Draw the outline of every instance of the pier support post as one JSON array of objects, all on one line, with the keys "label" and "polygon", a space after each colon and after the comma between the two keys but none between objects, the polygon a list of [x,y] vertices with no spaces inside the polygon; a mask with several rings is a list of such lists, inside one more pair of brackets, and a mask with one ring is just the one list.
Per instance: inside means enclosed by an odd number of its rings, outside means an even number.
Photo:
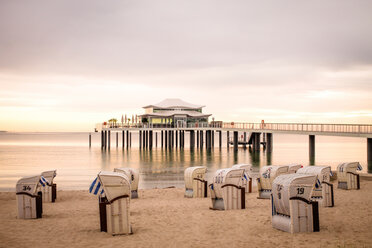
[{"label": "pier support post", "polygon": [[105,130],[104,135],[104,148],[106,151],[107,147],[107,130]]},{"label": "pier support post", "polygon": [[238,151],[238,131],[234,131],[233,134],[233,143],[234,151]]},{"label": "pier support post", "polygon": [[109,129],[108,134],[108,140],[107,138],[108,144],[108,150],[110,150],[111,143],[110,145],[111,141],[111,132]]},{"label": "pier support post", "polygon": [[230,142],[230,134],[228,130],[227,132],[227,148],[229,148]]},{"label": "pier support post", "polygon": [[309,135],[309,155],[310,165],[314,165],[315,163],[315,135]]},{"label": "pier support post", "polygon": [[158,132],[155,132],[155,147],[159,146],[158,145]]},{"label": "pier support post", "polygon": [[164,134],[162,129],[161,131],[161,146],[163,149],[164,138]]},{"label": "pier support post", "polygon": [[164,132],[164,147],[167,148],[168,146],[168,132],[166,129]]},{"label": "pier support post", "polygon": [[195,145],[195,132],[196,131],[192,130],[190,132],[190,149],[194,149]]},{"label": "pier support post", "polygon": [[206,147],[209,151],[211,148],[211,130],[207,130],[206,133]]},{"label": "pier support post", "polygon": [[372,173],[372,138],[367,138],[367,157],[368,169],[368,173]]},{"label": "pier support post", "polygon": [[196,144],[198,149],[200,145],[199,142],[200,142],[199,139],[199,135],[200,131],[198,130],[196,130],[196,137],[197,135],[196,140]]},{"label": "pier support post", "polygon": [[253,150],[256,151],[260,151],[260,137],[261,133],[255,133],[251,134],[255,136],[252,137],[254,138],[253,141]]},{"label": "pier support post", "polygon": [[123,129],[122,134],[122,147],[124,150],[125,142],[125,132]]},{"label": "pier support post", "polygon": [[89,147],[91,147],[91,133],[89,133]]},{"label": "pier support post", "polygon": [[218,131],[219,135],[219,148],[223,147],[222,146],[222,131]]},{"label": "pier support post", "polygon": [[149,132],[149,148],[151,151],[153,144],[153,132],[151,129]]},{"label": "pier support post", "polygon": [[179,134],[178,136],[179,131],[177,129],[175,132],[175,147],[178,148],[178,142],[179,144],[178,139]]},{"label": "pier support post", "polygon": [[200,148],[203,149],[203,133],[204,133],[201,129],[200,131]]},{"label": "pier support post", "polygon": [[246,141],[247,135],[246,137],[246,132],[244,132],[243,137],[244,135],[243,140],[244,144],[243,142],[243,148],[246,149]]},{"label": "pier support post", "polygon": [[266,133],[266,149],[268,150],[265,150],[269,153],[273,152],[272,151],[273,145],[272,133]]},{"label": "pier support post", "polygon": [[[129,143],[129,130],[127,130],[126,133],[126,143],[127,149],[130,145],[131,147],[131,140],[130,141]],[[130,139],[131,137],[130,135]],[[131,132],[130,134],[131,135]]]},{"label": "pier support post", "polygon": [[211,145],[213,149],[214,147],[214,132],[215,134],[214,130],[211,130]]},{"label": "pier support post", "polygon": [[132,135],[131,131],[129,134],[130,140],[129,145],[131,148]]},{"label": "pier support post", "polygon": [[172,143],[171,141],[172,145],[172,150],[174,146],[175,141],[174,143],[174,132],[172,129],[171,134],[172,139],[171,137]]},{"label": "pier support post", "polygon": [[142,131],[139,131],[139,147],[141,150],[142,146]]},{"label": "pier support post", "polygon": [[101,130],[101,149],[105,148],[104,147],[104,132],[105,131]]},{"label": "pier support post", "polygon": [[118,132],[116,132],[116,147],[118,147]]},{"label": "pier support post", "polygon": [[172,131],[169,130],[168,133],[168,146],[171,150],[172,146]]},{"label": "pier support post", "polygon": [[185,132],[186,131],[182,130],[182,148],[186,147],[185,146]]}]

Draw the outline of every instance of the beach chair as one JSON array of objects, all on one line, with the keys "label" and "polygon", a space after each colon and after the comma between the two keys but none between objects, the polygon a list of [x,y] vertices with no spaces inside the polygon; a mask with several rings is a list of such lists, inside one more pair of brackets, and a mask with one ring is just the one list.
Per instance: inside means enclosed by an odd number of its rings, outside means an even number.
[{"label": "beach chair", "polygon": [[271,195],[272,185],[272,183],[277,176],[288,173],[288,166],[282,166],[270,165],[268,166],[263,166],[260,170],[259,178],[257,178],[258,198],[261,199],[270,199]]},{"label": "beach chair", "polygon": [[352,189],[360,189],[360,179],[359,174],[355,171],[359,170],[363,170],[359,162],[350,162],[348,163],[343,163],[338,165],[337,170],[338,188],[343,189],[349,190]]},{"label": "beach chair", "polygon": [[46,171],[41,173],[41,174],[47,181],[45,187],[42,187],[42,194],[43,202],[55,202],[57,195],[57,185],[53,183],[53,180],[56,176],[56,170],[49,170],[51,171]]},{"label": "beach chair", "polygon": [[217,170],[213,179],[213,183],[209,185],[210,192],[212,203],[212,209],[217,210],[244,209],[245,209],[245,188],[240,186],[244,175],[244,169],[236,169],[230,168],[228,169],[221,169]]},{"label": "beach chair", "polygon": [[202,198],[207,197],[208,192],[207,187],[207,181],[205,180],[205,176],[207,169],[205,166],[195,166],[197,167],[192,167],[186,168],[184,173],[185,187],[185,192],[184,196],[186,197],[193,198],[191,197],[198,198]]},{"label": "beach chair", "polygon": [[289,164],[288,167],[288,174],[296,173],[298,169],[302,168],[303,166],[300,164]]},{"label": "beach chair", "polygon": [[130,180],[131,186],[131,198],[138,198],[138,188],[139,178],[139,174],[138,170],[131,168],[127,168],[124,167],[120,168],[116,168],[115,167],[114,172],[122,173],[126,175]]},{"label": "beach chair", "polygon": [[253,176],[252,165],[246,164],[237,164],[232,166],[233,169],[244,169],[244,175],[241,182],[241,187],[244,187],[245,189],[245,193],[251,193],[252,191],[252,184]]},{"label": "beach chair", "polygon": [[334,205],[334,197],[333,184],[330,183],[331,167],[329,166],[305,166],[307,167],[300,168],[297,172],[298,174],[302,174],[315,175],[317,178],[317,182],[312,192],[311,199],[313,201],[318,201],[321,207],[333,207]]},{"label": "beach chair", "polygon": [[287,232],[293,233],[302,232],[315,232],[319,231],[319,215],[318,202],[310,200],[316,180],[316,175],[299,174],[291,174],[281,175],[275,178],[272,185],[272,194],[271,198],[272,208],[272,226],[277,229]]},{"label": "beach chair", "polygon": [[113,235],[130,234],[132,233],[130,222],[130,196],[131,190],[130,185],[130,181],[126,175],[122,173],[101,171],[91,185],[89,191],[94,194],[99,196],[100,225],[102,231],[106,232]]},{"label": "beach chair", "polygon": [[42,196],[41,187],[45,186],[41,175],[36,175],[34,176],[26,177],[22,178],[17,182],[16,187],[16,199],[18,211],[17,212],[17,217],[20,219],[29,219],[42,218],[42,211],[43,213],[42,204]]}]

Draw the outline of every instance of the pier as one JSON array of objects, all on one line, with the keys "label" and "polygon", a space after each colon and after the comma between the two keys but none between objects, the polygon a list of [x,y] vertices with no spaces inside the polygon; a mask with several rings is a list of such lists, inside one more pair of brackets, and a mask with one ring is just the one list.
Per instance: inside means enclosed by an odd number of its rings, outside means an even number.
[{"label": "pier", "polygon": [[[213,149],[215,144],[214,138],[218,139],[218,147],[222,149],[222,135],[226,134],[228,149],[231,145],[236,152],[239,146],[245,147],[249,146],[254,151],[260,152],[261,145],[266,152],[271,152],[273,148],[273,135],[280,133],[286,134],[309,135],[309,156],[310,164],[315,162],[315,154],[316,136],[320,135],[327,136],[332,136],[355,137],[366,138],[367,144],[367,158],[369,171],[372,171],[372,125],[354,124],[318,124],[296,123],[256,123],[213,122],[200,125],[190,124],[181,126],[164,124],[152,125],[140,123],[134,124],[107,124],[101,126],[101,149],[110,149],[111,132],[122,134],[122,147],[131,148],[131,132],[138,132],[139,142],[139,149],[152,149],[154,146],[169,149],[183,149],[185,146],[185,133],[189,133],[189,142],[188,147],[191,149]],[[118,137],[116,134],[116,140],[118,144]],[[158,145],[158,136],[160,143]]]}]

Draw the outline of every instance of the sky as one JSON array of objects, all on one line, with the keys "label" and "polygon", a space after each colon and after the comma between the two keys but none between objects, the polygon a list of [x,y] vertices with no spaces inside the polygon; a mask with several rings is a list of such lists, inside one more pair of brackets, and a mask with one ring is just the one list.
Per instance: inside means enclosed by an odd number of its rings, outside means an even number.
[{"label": "sky", "polygon": [[12,1],[0,0],[0,130],[17,131],[92,131],[96,124],[114,118],[120,120],[122,115],[143,114],[143,106],[157,103],[167,98],[179,98],[190,103],[206,105],[203,112],[212,114],[215,120],[242,122],[254,122],[341,123],[372,124],[372,1],[362,0],[283,1],[271,0],[256,1],[240,0],[225,1],[217,0],[112,0],[108,1],[94,0],[22,0]]}]

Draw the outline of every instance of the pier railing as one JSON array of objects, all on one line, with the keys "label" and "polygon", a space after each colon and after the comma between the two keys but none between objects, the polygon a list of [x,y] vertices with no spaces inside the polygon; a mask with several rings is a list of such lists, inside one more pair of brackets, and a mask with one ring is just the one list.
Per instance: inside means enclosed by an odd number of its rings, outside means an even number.
[{"label": "pier railing", "polygon": [[354,124],[315,124],[293,123],[236,123],[232,122],[230,123],[223,123],[222,128],[239,129],[260,130],[282,131],[305,132],[319,132],[340,133],[353,133],[372,134],[372,125]]},{"label": "pier railing", "polygon": [[220,122],[214,123],[191,123],[179,126],[175,125],[174,123],[164,124],[131,123],[108,123],[102,126],[102,128],[116,128],[120,129],[135,128],[214,128],[242,130],[254,131],[255,130],[260,131],[264,130],[271,131],[300,132],[313,132],[336,133],[368,134],[372,134],[372,125],[362,124],[318,124],[296,123],[254,123]]}]

